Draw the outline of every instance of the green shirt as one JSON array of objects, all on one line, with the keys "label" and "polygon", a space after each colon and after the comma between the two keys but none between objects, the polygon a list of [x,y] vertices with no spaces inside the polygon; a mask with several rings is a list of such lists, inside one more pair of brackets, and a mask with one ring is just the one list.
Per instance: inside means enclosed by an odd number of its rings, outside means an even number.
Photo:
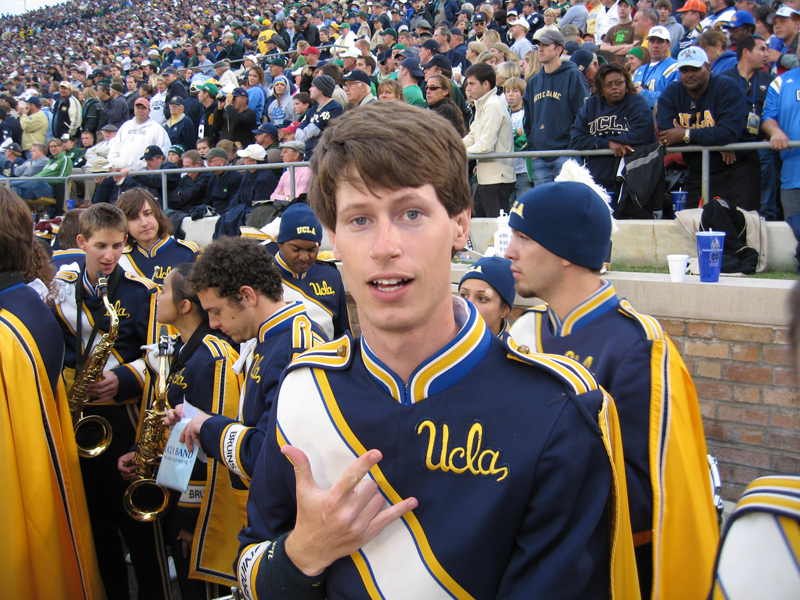
[{"label": "green shirt", "polygon": [[35,175],[35,177],[45,178],[48,183],[53,184],[62,183],[58,180],[47,180],[46,177],[65,177],[71,174],[73,166],[71,159],[63,151],[55,157],[50,159],[48,163],[41,172]]},{"label": "green shirt", "polygon": [[409,104],[423,108],[425,107],[425,101],[422,94],[422,91],[418,85],[413,84],[402,89],[406,100]]}]

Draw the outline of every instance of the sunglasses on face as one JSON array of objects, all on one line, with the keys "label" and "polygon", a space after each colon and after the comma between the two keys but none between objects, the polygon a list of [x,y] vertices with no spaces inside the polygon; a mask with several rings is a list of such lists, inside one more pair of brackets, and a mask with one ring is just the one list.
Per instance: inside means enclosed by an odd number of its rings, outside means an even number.
[{"label": "sunglasses on face", "polygon": [[432,85],[428,85],[427,87],[426,85],[426,89],[430,91],[434,91],[443,89],[443,87],[439,86]]}]

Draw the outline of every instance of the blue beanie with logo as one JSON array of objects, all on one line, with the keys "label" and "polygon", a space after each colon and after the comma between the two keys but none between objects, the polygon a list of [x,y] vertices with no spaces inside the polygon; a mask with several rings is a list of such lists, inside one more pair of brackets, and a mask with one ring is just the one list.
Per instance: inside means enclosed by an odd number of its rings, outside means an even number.
[{"label": "blue beanie with logo", "polygon": [[516,294],[515,287],[515,283],[511,269],[511,261],[507,259],[497,256],[491,257],[484,257],[475,262],[466,272],[461,279],[460,284],[469,279],[476,279],[483,280],[496,290],[502,299],[509,307],[513,307]]},{"label": "blue beanie with logo", "polygon": [[599,271],[608,255],[612,224],[610,212],[607,204],[597,193],[584,183],[566,181],[550,183],[535,187],[518,198],[510,211],[509,227],[531,238],[553,254],[574,264]]},{"label": "blue beanie with logo", "polygon": [[303,203],[298,203],[288,207],[282,214],[277,242],[282,243],[290,240],[301,239],[321,243],[322,239],[322,226],[320,222],[316,217],[312,209],[307,205]]}]

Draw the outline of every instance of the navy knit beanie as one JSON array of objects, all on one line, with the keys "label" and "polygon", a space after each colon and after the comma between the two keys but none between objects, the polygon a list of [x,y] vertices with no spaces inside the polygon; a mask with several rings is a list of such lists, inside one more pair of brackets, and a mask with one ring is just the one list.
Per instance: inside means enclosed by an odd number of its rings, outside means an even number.
[{"label": "navy knit beanie", "polygon": [[516,295],[515,286],[515,281],[511,269],[511,261],[498,256],[492,257],[484,257],[475,262],[466,272],[461,279],[460,284],[469,279],[476,279],[483,280],[496,290],[501,298],[509,307],[513,307]]},{"label": "navy knit beanie", "polygon": [[282,214],[277,242],[282,243],[290,240],[299,239],[321,243],[322,239],[322,226],[312,210],[307,204],[299,203],[288,207]]},{"label": "navy knit beanie", "polygon": [[534,240],[550,252],[574,264],[594,270],[600,270],[608,254],[612,225],[610,212],[607,204],[595,191],[585,184],[577,182],[554,182],[533,188],[515,201],[510,213],[509,226]]}]

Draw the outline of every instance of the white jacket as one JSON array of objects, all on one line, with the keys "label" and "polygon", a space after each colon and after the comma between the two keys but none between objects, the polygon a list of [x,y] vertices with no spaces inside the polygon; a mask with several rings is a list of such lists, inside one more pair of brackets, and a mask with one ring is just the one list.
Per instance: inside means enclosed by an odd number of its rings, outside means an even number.
[{"label": "white jacket", "polygon": [[147,169],[146,163],[142,158],[147,147],[151,145],[158,145],[162,150],[165,157],[172,144],[165,129],[150,118],[144,123],[139,126],[134,118],[123,123],[115,137],[111,140],[108,160],[110,161],[116,158],[121,158],[134,171]]},{"label": "white jacket", "polygon": [[[514,152],[511,117],[493,88],[475,102],[475,116],[468,134],[463,139],[468,154],[481,154],[499,152]],[[477,179],[479,185],[487,185],[516,182],[514,159],[486,159],[477,161]]]}]

